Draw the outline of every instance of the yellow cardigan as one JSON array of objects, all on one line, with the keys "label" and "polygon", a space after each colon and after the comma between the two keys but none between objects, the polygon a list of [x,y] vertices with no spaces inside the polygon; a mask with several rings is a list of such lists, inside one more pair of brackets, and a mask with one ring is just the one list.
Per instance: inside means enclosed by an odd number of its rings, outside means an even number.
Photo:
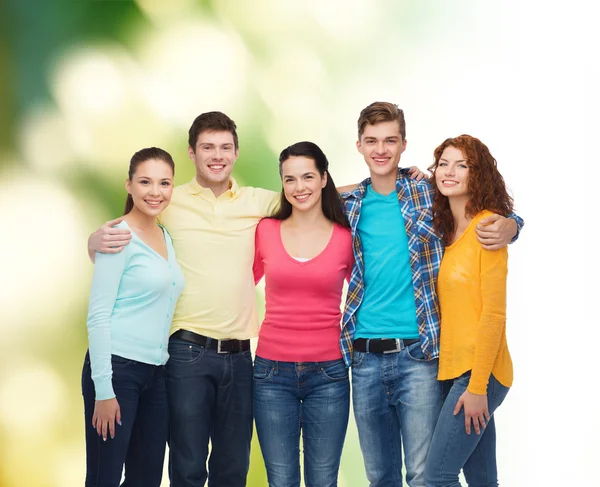
[{"label": "yellow cardigan", "polygon": [[456,378],[471,369],[471,375],[468,390],[476,394],[486,394],[490,373],[504,386],[511,387],[513,379],[512,361],[507,345],[505,330],[506,324],[506,285],[508,252],[506,248],[495,251],[484,250],[477,239],[475,227],[482,219],[492,214],[488,211],[483,211],[475,216],[463,234],[452,244],[446,247],[438,275],[437,288],[441,312],[441,336],[438,380],[444,380]]}]

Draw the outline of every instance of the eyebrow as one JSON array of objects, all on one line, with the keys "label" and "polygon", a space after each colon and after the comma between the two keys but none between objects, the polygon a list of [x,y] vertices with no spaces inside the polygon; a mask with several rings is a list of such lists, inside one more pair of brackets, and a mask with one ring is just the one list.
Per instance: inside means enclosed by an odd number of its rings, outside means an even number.
[{"label": "eyebrow", "polygon": [[[384,140],[397,139],[397,140],[401,138],[398,136],[388,136],[381,138]],[[372,136],[367,136],[366,135],[365,140],[377,140],[377,138]]]},{"label": "eyebrow", "polygon": [[[135,179],[149,179],[151,180],[152,178],[148,176],[139,176]],[[170,181],[173,179],[171,178],[162,178],[161,181]]]},{"label": "eyebrow", "polygon": [[[454,161],[456,162],[467,162],[467,160],[463,159],[459,159],[459,160]],[[438,161],[442,162],[441,161],[445,162],[449,162],[449,161],[443,158],[439,158],[441,159]]]},{"label": "eyebrow", "polygon": [[[312,172],[308,172],[301,175],[303,177],[309,175],[314,175],[317,173],[310,171]],[[296,176],[287,174],[289,175],[284,174],[283,177],[294,177]]]}]

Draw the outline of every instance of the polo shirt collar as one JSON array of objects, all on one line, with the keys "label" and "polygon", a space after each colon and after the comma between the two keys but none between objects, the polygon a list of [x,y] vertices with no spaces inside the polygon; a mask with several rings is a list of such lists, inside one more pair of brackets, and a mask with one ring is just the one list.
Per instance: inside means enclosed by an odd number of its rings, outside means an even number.
[{"label": "polo shirt collar", "polygon": [[[198,195],[196,194],[214,195],[210,189],[203,187],[197,182],[196,178],[193,178],[189,184],[189,190],[191,194]],[[229,185],[229,189],[224,193],[231,197],[235,196],[239,191],[239,186],[236,180],[232,177],[230,177]]]}]

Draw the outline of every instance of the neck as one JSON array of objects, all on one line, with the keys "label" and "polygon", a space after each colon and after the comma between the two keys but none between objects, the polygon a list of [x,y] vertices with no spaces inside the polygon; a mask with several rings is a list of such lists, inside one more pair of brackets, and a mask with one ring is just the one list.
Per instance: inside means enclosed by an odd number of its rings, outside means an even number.
[{"label": "neck", "polygon": [[371,175],[371,185],[373,190],[378,193],[383,195],[387,195],[395,191],[396,187],[397,171],[382,176],[378,175]]},{"label": "neck", "polygon": [[455,227],[455,235],[459,235],[468,225],[473,218],[468,216],[465,213],[466,206],[468,202],[468,197],[464,196],[460,196],[458,197],[449,197],[449,205],[454,219]]},{"label": "neck", "polygon": [[319,204],[308,211],[299,211],[293,208],[292,213],[287,220],[289,224],[297,227],[308,228],[315,228],[329,221],[323,213],[322,209]]},{"label": "neck", "polygon": [[230,187],[230,181],[229,179],[223,182],[219,182],[215,183],[201,179],[196,175],[196,180],[199,185],[204,188],[210,189],[213,193],[216,198],[225,193]]},{"label": "neck", "polygon": [[157,225],[157,218],[143,213],[138,209],[134,206],[132,210],[124,217],[125,221],[131,226],[133,226],[143,231],[149,230]]}]

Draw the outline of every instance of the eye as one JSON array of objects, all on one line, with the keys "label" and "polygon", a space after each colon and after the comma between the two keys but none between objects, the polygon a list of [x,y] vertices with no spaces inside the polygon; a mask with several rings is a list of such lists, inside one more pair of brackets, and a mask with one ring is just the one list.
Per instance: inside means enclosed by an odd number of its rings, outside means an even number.
[{"label": "eye", "polygon": [[468,169],[468,165],[466,164],[459,164],[459,167],[464,169]]},{"label": "eye", "polygon": [[168,181],[163,181],[162,184],[164,186],[170,186],[171,183]]},{"label": "eye", "polygon": [[367,143],[365,144],[369,145],[373,145],[375,141],[373,140],[369,140],[365,142]]},{"label": "eye", "polygon": [[393,139],[390,139],[386,141],[388,144],[394,144],[397,142]]},{"label": "eye", "polygon": [[223,151],[230,152],[233,150],[233,146],[229,145],[223,147]]},{"label": "eye", "polygon": [[140,184],[145,185],[149,183],[150,182],[146,180],[142,180],[141,182],[140,180]]},{"label": "eye", "polygon": [[308,180],[309,179],[313,179],[313,176],[312,175],[308,175],[304,178]]},{"label": "eye", "polygon": [[447,166],[447,163],[443,162],[439,162],[438,165],[438,167],[443,167]]},{"label": "eye", "polygon": [[201,148],[203,151],[207,152],[211,150],[211,146],[209,145],[202,145]]}]

